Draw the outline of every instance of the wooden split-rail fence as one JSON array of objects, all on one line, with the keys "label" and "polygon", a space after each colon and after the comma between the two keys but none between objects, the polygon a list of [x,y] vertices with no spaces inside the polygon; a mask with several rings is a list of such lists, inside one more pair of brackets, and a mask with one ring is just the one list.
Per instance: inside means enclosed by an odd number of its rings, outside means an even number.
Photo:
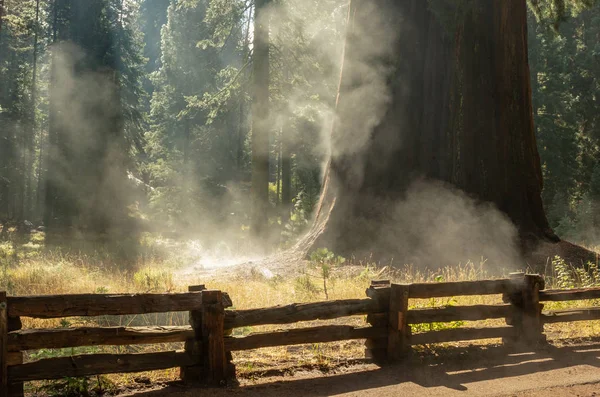
[{"label": "wooden split-rail fence", "polygon": [[[231,352],[268,347],[362,339],[366,340],[366,354],[377,362],[387,362],[402,359],[412,346],[439,343],[500,338],[507,343],[525,344],[534,346],[545,340],[543,325],[549,323],[594,320],[600,320],[600,307],[549,312],[543,312],[543,302],[600,299],[600,288],[573,290],[544,290],[544,280],[541,276],[518,273],[508,279],[442,283],[392,284],[387,281],[375,281],[368,290],[366,299],[341,300],[245,310],[225,310],[233,305],[228,295],[222,291],[207,290],[202,286],[190,287],[188,293],[119,295],[103,294],[9,297],[0,291],[0,397],[23,395],[23,382],[116,373],[138,372],[179,367],[183,381],[217,385],[236,375]],[[43,329],[22,329],[21,316],[46,319],[78,316],[128,315],[189,311],[190,327],[86,327]],[[29,351],[87,346],[113,345],[160,344],[184,341],[185,350],[134,354],[91,354],[44,359],[23,363],[23,351]],[[367,326],[327,325],[251,334],[243,337],[232,337],[232,329],[264,325],[281,325],[307,321],[326,320],[358,315],[366,316]],[[410,309],[408,300],[501,294],[504,303],[493,305],[449,306]],[[489,319],[505,319],[506,325],[498,327],[463,327],[412,334],[410,325],[460,321],[479,321]]]}]

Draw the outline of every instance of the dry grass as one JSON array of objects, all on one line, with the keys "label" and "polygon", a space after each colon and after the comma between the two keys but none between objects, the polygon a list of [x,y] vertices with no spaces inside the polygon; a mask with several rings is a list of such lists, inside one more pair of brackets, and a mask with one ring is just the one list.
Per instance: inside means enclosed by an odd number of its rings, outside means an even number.
[{"label": "dry grass", "polygon": [[[322,281],[312,276],[312,286],[300,283],[296,277],[267,279],[258,271],[243,272],[236,277],[204,279],[198,276],[176,277],[183,262],[176,258],[155,256],[124,270],[117,266],[111,258],[106,255],[44,251],[40,241],[31,241],[13,251],[15,246],[7,243],[0,246],[0,289],[7,289],[10,295],[36,295],[74,293],[165,292],[185,292],[189,285],[206,284],[208,288],[226,291],[232,298],[235,310],[323,300]],[[425,271],[409,266],[393,269],[364,264],[339,267],[328,282],[329,299],[363,298],[371,279],[384,278],[400,283],[479,280],[500,277],[503,272],[489,267],[483,262],[443,268],[435,271]],[[344,342],[261,349],[253,351],[236,353],[234,357],[240,376],[251,377],[275,367],[295,367],[309,366],[327,369],[364,357],[363,341]],[[24,328],[58,327],[88,325],[187,325],[187,313],[168,313],[170,314],[46,320],[23,319]],[[63,355],[108,352],[127,353],[179,349],[181,344],[83,348],[33,352],[26,354],[26,360]],[[545,330],[550,339],[583,338],[599,335],[600,321],[578,323],[547,325]],[[500,296],[475,296],[411,301],[411,307],[429,307],[453,305],[496,304],[501,302]],[[265,326],[236,329],[234,335],[238,336],[284,328],[295,328],[324,324],[319,321],[284,326]],[[154,382],[178,379],[179,374],[177,369],[143,374]],[[599,305],[600,302],[555,303],[545,306],[548,310]],[[117,384],[133,383],[141,374],[109,375],[108,380]],[[470,323],[456,323],[435,326],[449,327],[477,325],[493,326],[504,325],[503,319]],[[332,324],[365,325],[365,319],[362,315],[326,322]],[[416,332],[428,330],[428,326],[421,326]],[[42,383],[33,383],[28,388],[37,388]],[[488,340],[475,343],[494,343],[498,341]]]}]

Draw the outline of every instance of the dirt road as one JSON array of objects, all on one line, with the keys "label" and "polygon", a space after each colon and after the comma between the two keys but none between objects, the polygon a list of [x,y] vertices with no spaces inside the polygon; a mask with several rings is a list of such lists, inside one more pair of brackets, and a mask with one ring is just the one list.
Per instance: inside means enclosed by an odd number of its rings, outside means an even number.
[{"label": "dirt road", "polygon": [[324,374],[319,371],[308,371],[289,376],[261,378],[252,381],[242,380],[240,386],[217,389],[192,389],[176,385],[157,390],[133,394],[137,397],[183,397],[202,396],[219,397],[243,395],[248,396],[372,396],[390,397],[395,396],[417,397],[458,396],[462,397],[481,396],[600,396],[600,344],[546,348],[535,353],[511,354],[506,348],[498,347],[481,349],[467,348],[440,355],[417,355],[404,364],[380,368],[372,364],[360,365],[337,369],[334,373]]}]

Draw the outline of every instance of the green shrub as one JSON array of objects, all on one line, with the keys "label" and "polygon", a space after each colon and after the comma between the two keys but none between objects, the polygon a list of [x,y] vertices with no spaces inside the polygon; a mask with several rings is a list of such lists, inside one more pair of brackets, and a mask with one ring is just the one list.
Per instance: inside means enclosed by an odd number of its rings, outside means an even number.
[{"label": "green shrub", "polygon": [[587,288],[600,286],[600,272],[597,264],[589,262],[585,268],[575,267],[568,264],[565,260],[558,256],[555,256],[552,261],[552,265],[554,273],[553,286],[562,289]]},{"label": "green shrub", "polygon": [[319,276],[323,281],[323,291],[325,295],[325,300],[329,299],[327,284],[331,277],[333,269],[345,262],[345,257],[337,256],[326,248],[320,248],[310,254],[310,267],[319,271]]},{"label": "green shrub", "polygon": [[114,394],[116,391],[116,386],[103,376],[98,376],[94,377],[80,377],[76,378],[68,377],[61,380],[45,382],[38,390],[40,392],[51,397],[77,397],[84,396],[82,397],[100,396],[108,394]]}]

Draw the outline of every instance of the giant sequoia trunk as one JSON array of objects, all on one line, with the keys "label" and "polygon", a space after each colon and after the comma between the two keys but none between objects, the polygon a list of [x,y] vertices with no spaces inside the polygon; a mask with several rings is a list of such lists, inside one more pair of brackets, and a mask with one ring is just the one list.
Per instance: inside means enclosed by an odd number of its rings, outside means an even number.
[{"label": "giant sequoia trunk", "polygon": [[[548,225],[541,200],[542,176],[534,132],[527,44],[527,9],[525,0],[482,0],[467,2],[455,9],[447,5],[451,2],[415,0],[353,0],[350,9],[348,33],[337,107],[337,119],[332,135],[332,152],[313,229],[296,247],[305,252],[324,246],[341,253],[392,255],[401,261],[446,261],[472,259],[512,250],[516,255],[495,255],[498,261],[515,261],[523,251],[532,252],[539,242],[554,243],[560,241]],[[462,246],[453,257],[444,253]],[[434,238],[428,237],[437,230],[443,230]]]}]

